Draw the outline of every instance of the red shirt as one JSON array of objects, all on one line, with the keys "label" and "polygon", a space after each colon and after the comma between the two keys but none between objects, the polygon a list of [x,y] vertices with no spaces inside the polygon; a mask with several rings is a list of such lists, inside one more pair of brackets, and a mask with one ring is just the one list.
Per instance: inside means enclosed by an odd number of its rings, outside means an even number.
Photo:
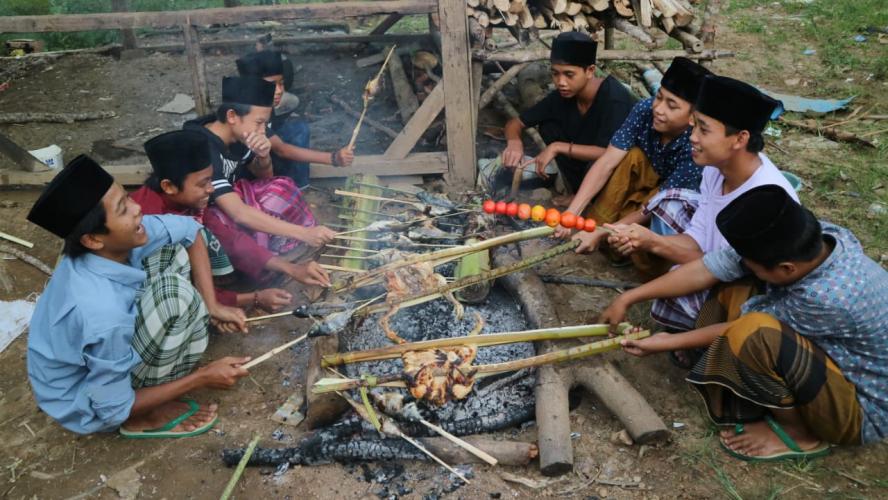
[{"label": "red shirt", "polygon": [[[147,186],[144,185],[130,195],[132,199],[140,205],[144,215],[160,215],[169,214],[187,216],[191,216],[198,222],[204,224],[204,209],[198,210],[187,207],[181,207],[168,202],[165,196],[153,190]],[[237,306],[237,293],[232,291],[215,288],[214,290],[217,301],[221,304],[228,306]]]}]

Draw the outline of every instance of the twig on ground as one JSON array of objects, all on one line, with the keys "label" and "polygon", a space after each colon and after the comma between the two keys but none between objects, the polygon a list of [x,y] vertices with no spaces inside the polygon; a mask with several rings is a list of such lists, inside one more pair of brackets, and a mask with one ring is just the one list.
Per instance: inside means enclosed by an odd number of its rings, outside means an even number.
[{"label": "twig on ground", "polygon": [[257,445],[260,437],[258,433],[257,433],[250,442],[245,452],[221,496],[219,500],[227,500],[233,492],[235,487]]}]

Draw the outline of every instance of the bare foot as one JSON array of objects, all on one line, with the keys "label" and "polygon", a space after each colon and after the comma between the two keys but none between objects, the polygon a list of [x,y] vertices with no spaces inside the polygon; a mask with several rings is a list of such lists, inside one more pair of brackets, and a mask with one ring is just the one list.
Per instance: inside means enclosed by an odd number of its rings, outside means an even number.
[{"label": "bare foot", "polygon": [[[721,430],[719,434],[723,443],[733,451],[743,455],[755,457],[769,456],[790,450],[783,441],[776,435],[765,421],[744,424],[743,433],[737,435],[733,427]],[[793,439],[804,452],[815,448],[820,445],[820,441],[805,428],[781,423],[782,427]]]},{"label": "bare foot", "polygon": [[567,207],[573,202],[574,195],[560,195],[552,198],[552,202],[554,206],[561,207]]},{"label": "bare foot", "polygon": [[[172,401],[162,405],[147,414],[129,418],[122,427],[127,431],[136,432],[163,427],[177,417],[189,411],[189,404],[179,401]],[[218,405],[214,404],[202,407],[193,415],[168,432],[190,432],[210,422],[216,418]]]}]

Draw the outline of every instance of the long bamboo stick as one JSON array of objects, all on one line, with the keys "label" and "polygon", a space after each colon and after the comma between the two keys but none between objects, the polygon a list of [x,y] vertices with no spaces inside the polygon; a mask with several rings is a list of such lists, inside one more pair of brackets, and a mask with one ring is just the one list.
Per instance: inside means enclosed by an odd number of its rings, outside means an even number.
[{"label": "long bamboo stick", "polygon": [[[549,340],[562,340],[607,335],[611,326],[604,324],[592,324],[557,328],[510,332],[496,333],[484,335],[452,337],[400,344],[374,349],[360,351],[330,354],[322,357],[322,367],[332,366],[367,361],[372,361],[397,358],[405,352],[466,345],[473,345],[479,347],[493,346],[521,342],[527,342]],[[627,323],[622,323],[619,330],[624,331],[631,326]]]},{"label": "long bamboo stick", "polygon": [[33,243],[10,234],[0,231],[0,238],[19,244],[28,248],[33,248],[34,244]]},{"label": "long bamboo stick", "polygon": [[415,206],[420,210],[425,210],[426,205],[422,203],[386,197],[370,195],[342,190],[336,189],[333,194],[361,199],[365,199],[379,201],[396,203]]},{"label": "long bamboo stick", "polygon": [[[578,346],[510,362],[474,366],[475,380],[499,373],[518,370],[526,368],[570,361],[613,350],[618,349],[622,340],[627,339],[638,340],[650,336],[650,331],[644,330]],[[360,379],[322,379],[315,383],[311,390],[316,394],[353,389],[361,387],[407,387],[401,375],[390,375],[382,377],[367,377]]]},{"label": "long bamboo stick", "polygon": [[396,47],[394,44],[390,49],[378,73],[366,84],[362,99],[363,103],[363,108],[348,145],[349,149],[353,148],[355,144],[358,135],[369,105],[370,101],[379,87],[379,81],[383,72],[385,69]]},{"label": "long bamboo stick", "polygon": [[367,270],[359,269],[353,269],[335,265],[323,264],[319,264],[320,267],[326,270],[350,273],[360,274],[364,274],[368,272]]},{"label": "long bamboo stick", "polygon": [[287,343],[277,347],[243,365],[241,367],[248,370],[269,359],[275,355],[303,341],[308,338],[308,334],[305,334]]},{"label": "long bamboo stick", "polygon": [[270,319],[288,316],[292,315],[292,311],[287,311],[265,315],[248,318],[247,317],[246,322],[248,323]]},{"label": "long bamboo stick", "polygon": [[335,289],[333,293],[338,293],[343,290],[352,290],[373,283],[381,278],[386,272],[422,262],[436,262],[440,264],[443,259],[455,259],[467,254],[484,250],[505,244],[536,238],[548,236],[554,233],[554,229],[546,225],[500,236],[481,241],[475,244],[454,247],[417,255],[396,261],[377,268],[350,283],[346,283]]}]

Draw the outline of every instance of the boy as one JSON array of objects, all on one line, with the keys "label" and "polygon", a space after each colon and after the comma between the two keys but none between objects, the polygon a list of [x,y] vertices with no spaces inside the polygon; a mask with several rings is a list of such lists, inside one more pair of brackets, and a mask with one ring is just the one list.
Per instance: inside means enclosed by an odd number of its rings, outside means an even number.
[{"label": "boy", "polygon": [[[209,141],[213,166],[213,192],[209,198],[210,207],[205,217],[206,226],[220,241],[235,269],[256,280],[263,281],[269,277],[266,272],[271,257],[295,250],[299,240],[317,248],[333,240],[334,232],[323,226],[317,226],[313,216],[292,179],[273,176],[270,155],[271,146],[265,132],[274,98],[275,85],[258,78],[225,77],[223,81],[222,103],[214,116],[206,116],[185,123],[184,129],[196,131],[205,135]],[[329,278],[323,269],[317,268],[309,274],[312,280],[323,286],[329,285]],[[258,253],[246,252],[240,242],[245,238],[252,238],[258,245]],[[246,147],[239,152],[231,147],[239,143]],[[248,172],[253,179],[245,178]]]},{"label": "boy", "polygon": [[118,429],[126,437],[185,437],[208,431],[217,419],[216,405],[202,408],[192,400],[176,401],[187,393],[203,387],[228,388],[248,373],[241,366],[249,357],[226,357],[191,372],[207,345],[207,319],[246,331],[244,312],[215,303],[206,247],[197,222],[187,216],[142,216],[139,207],[106,171],[83,154],[70,162],[49,184],[31,210],[27,219],[65,240],[64,255],[37,304],[30,323],[27,358],[29,378],[39,407],[68,430],[82,434]]},{"label": "boy", "polygon": [[[734,281],[750,273],[767,284],[765,294],[750,298],[739,310],[728,307],[728,321],[681,334],[658,334],[642,340],[622,342],[625,350],[633,355],[708,346],[705,356],[694,367],[687,380],[700,391],[715,423],[733,426],[721,432],[722,446],[737,459],[754,460],[818,456],[828,451],[827,444],[859,444],[876,442],[888,436],[888,272],[865,255],[859,241],[846,229],[817,219],[779,187],[767,184],[750,190],[731,202],[717,217],[718,228],[731,248],[711,253],[650,283],[647,295],[673,296],[707,288],[718,282]],[[622,306],[608,308],[603,318],[613,323],[623,312]],[[622,304],[642,299],[644,293],[629,299],[619,299]]]},{"label": "boy", "polygon": [[[193,217],[197,222],[203,224],[206,207],[213,192],[211,152],[205,135],[191,130],[180,130],[165,133],[151,139],[143,145],[153,170],[146,183],[130,196],[140,205],[144,215],[174,214]],[[291,303],[292,296],[284,290],[271,288],[248,293],[239,293],[216,288],[217,301],[225,305],[242,307],[257,306],[271,312]],[[265,265],[268,270],[282,272],[301,282],[310,281],[310,272],[317,272],[317,263],[293,264],[273,255]],[[205,228],[202,233],[207,243],[213,275],[219,277],[231,273],[233,269],[218,240]],[[238,245],[242,254],[260,254],[263,250],[252,238],[239,238]]]},{"label": "boy", "polygon": [[[586,214],[600,223],[639,224],[650,225],[652,231],[658,234],[676,234],[684,232],[697,207],[702,170],[693,162],[690,141],[691,130],[690,123],[691,111],[704,77],[711,72],[696,63],[683,57],[676,57],[663,77],[656,96],[637,103],[623,125],[613,136],[605,153],[592,164],[567,211],[576,214]],[[606,231],[600,230],[590,233],[580,232],[573,237],[582,241],[576,253],[595,250]],[[570,229],[559,227],[555,235],[562,237],[570,235]],[[586,212],[586,206],[594,199],[593,205]]]},{"label": "boy", "polygon": [[[604,225],[616,233],[608,237],[610,247],[627,256],[637,252],[647,252],[679,265],[693,261],[706,253],[722,249],[728,246],[715,224],[715,218],[720,210],[743,193],[757,186],[772,184],[782,187],[797,202],[797,194],[776,166],[761,152],[764,146],[762,133],[774,110],[779,103],[746,83],[726,77],[710,75],[704,78],[693,111],[693,130],[690,138],[693,160],[698,165],[704,165],[701,184],[699,205],[684,233],[672,235],[660,235],[636,223],[629,225]],[[708,293],[704,293],[668,300],[656,300],[650,314],[659,323],[672,330],[681,331],[693,328]]]},{"label": "boy", "polygon": [[[310,134],[308,126],[305,122],[292,119],[277,120],[274,109],[268,124],[267,135],[271,143],[272,161],[275,175],[291,177],[301,189],[309,184],[309,163],[329,164],[335,166],[350,166],[354,159],[353,150],[347,147],[331,152],[326,152],[308,149]],[[238,72],[241,77],[261,78],[275,85],[273,107],[277,109],[284,94],[284,70],[281,52],[265,50],[248,54],[236,61]]]},{"label": "boy", "polygon": [[578,188],[589,168],[589,162],[597,160],[604,152],[612,136],[624,121],[633,106],[633,98],[627,89],[613,77],[601,78],[595,76],[597,43],[586,34],[578,32],[567,32],[559,35],[552,44],[550,60],[552,78],[556,89],[537,104],[507,122],[504,131],[508,143],[503,153],[503,166],[512,168],[522,166],[524,155],[521,133],[525,127],[537,127],[548,147],[532,160],[540,177],[547,178],[544,167],[555,158],[565,182],[573,191]]}]

